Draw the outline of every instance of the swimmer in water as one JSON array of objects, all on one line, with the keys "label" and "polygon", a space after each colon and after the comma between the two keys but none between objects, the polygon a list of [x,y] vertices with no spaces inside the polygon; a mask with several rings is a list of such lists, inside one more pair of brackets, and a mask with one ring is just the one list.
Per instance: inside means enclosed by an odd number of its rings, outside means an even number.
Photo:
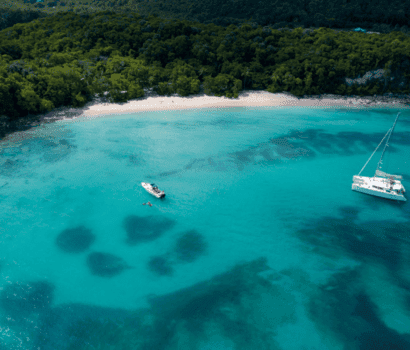
[{"label": "swimmer in water", "polygon": [[146,203],[142,203],[142,205],[146,205]]},{"label": "swimmer in water", "polygon": [[152,205],[149,201],[147,204],[151,207],[152,207]]}]

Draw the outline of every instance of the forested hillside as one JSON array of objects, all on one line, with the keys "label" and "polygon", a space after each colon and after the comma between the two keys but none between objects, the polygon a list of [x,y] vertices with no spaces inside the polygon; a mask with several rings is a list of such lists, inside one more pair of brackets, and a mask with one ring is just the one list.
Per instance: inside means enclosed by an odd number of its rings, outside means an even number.
[{"label": "forested hillside", "polygon": [[[287,91],[298,96],[325,93],[371,95],[386,92],[410,93],[410,38],[399,31],[388,34],[369,34],[349,32],[337,32],[324,28],[313,30],[298,28],[294,30],[278,30],[251,24],[223,27],[212,24],[175,20],[164,20],[155,16],[143,17],[135,13],[128,15],[109,12],[83,16],[68,12],[13,26],[0,32],[0,114],[15,118],[24,115],[47,111],[59,106],[82,106],[96,95],[108,91],[110,100],[116,102],[125,101],[143,96],[145,88],[152,88],[161,95],[177,93],[182,96],[198,93],[201,83],[206,93],[236,98],[242,89],[265,89],[271,92]],[[347,78],[355,78],[378,68],[383,69],[382,78],[367,79],[365,83],[348,83]]]},{"label": "forested hillside", "polygon": [[3,0],[0,4],[1,11],[0,20],[0,30],[11,26],[17,23],[25,23],[37,16],[43,16],[63,11],[69,11],[79,14],[88,14],[108,10],[120,13],[128,13],[136,11],[144,16],[155,14],[166,19],[182,19],[227,26],[231,24],[240,24],[248,20],[263,26],[269,25],[276,29],[282,27],[297,28],[320,27],[345,29],[359,27],[378,32],[387,33],[393,31],[410,32],[410,0],[263,0],[168,0]]}]

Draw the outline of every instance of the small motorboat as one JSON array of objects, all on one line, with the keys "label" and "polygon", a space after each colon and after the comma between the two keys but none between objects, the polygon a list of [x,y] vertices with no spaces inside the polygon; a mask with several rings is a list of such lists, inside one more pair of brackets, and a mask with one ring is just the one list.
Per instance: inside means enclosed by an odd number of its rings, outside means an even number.
[{"label": "small motorboat", "polygon": [[151,194],[158,198],[162,198],[165,197],[165,192],[158,189],[158,187],[153,183],[151,184],[143,182],[141,184],[144,189]]}]

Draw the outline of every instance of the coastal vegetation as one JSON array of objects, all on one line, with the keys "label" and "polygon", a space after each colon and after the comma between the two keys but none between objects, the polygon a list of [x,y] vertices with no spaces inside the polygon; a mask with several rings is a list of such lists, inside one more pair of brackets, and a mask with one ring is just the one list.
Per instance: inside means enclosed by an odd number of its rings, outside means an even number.
[{"label": "coastal vegetation", "polygon": [[[344,95],[371,95],[389,92],[410,93],[410,37],[403,32],[395,31],[388,33],[371,34],[348,31],[338,31],[323,27],[317,29],[301,28],[274,28],[247,21],[239,25],[231,24],[227,27],[210,23],[206,24],[189,20],[165,19],[156,15],[145,16],[137,12],[123,13],[108,11],[80,14],[62,11],[25,23],[16,24],[0,32],[0,115],[4,115],[13,120],[25,115],[42,113],[60,106],[83,106],[97,96],[107,96],[110,102],[123,102],[142,97],[149,88],[161,95],[177,94],[184,96],[198,93],[202,87],[205,94],[236,98],[242,89],[266,90],[274,93],[286,91],[298,96],[328,93]],[[361,81],[352,79],[360,78],[366,74],[371,78]]]},{"label": "coastal vegetation", "polygon": [[239,25],[250,19],[257,24],[264,26],[269,25],[276,29],[283,27],[295,28],[299,27],[353,28],[360,27],[377,32],[386,33],[393,31],[410,32],[409,24],[410,6],[409,0],[380,0],[376,1],[366,0],[264,0],[257,1],[249,0],[234,0],[230,1],[212,0],[117,0],[3,0],[0,5],[0,30],[11,26],[15,24],[28,22],[35,18],[52,15],[62,11],[68,11],[79,14],[90,14],[108,10],[124,14],[136,12],[144,16],[155,14],[162,18],[195,21],[206,24],[212,23],[226,27],[232,24]]}]

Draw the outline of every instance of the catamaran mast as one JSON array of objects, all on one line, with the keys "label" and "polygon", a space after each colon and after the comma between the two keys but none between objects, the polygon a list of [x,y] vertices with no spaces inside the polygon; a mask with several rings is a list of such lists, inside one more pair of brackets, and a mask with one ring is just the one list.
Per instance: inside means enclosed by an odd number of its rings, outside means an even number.
[{"label": "catamaran mast", "polygon": [[384,140],[389,134],[391,130],[392,129],[389,129],[381,141],[372,154],[363,167],[360,171],[358,175],[359,177],[367,165],[378,149],[383,142]]},{"label": "catamaran mast", "polygon": [[374,176],[376,176],[378,170],[380,170],[382,163],[382,159],[386,150],[386,149],[388,146],[389,140],[393,132],[398,119],[401,112],[398,112],[398,114],[392,127],[390,130],[390,132],[386,141],[386,143],[382,153],[381,157],[377,166],[377,168]]}]

